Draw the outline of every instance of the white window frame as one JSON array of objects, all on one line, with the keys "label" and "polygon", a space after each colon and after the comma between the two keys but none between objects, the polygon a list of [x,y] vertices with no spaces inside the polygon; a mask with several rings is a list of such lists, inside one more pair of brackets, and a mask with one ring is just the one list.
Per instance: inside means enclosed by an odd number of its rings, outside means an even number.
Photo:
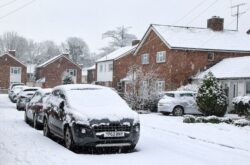
[{"label": "white window frame", "polygon": [[100,64],[100,68],[99,71],[102,72],[103,72],[103,66],[104,65]]},{"label": "white window frame", "polygon": [[165,89],[165,81],[161,80],[158,80],[156,83],[156,87],[158,92],[163,92]]},{"label": "white window frame", "polygon": [[[215,53],[213,52],[208,52],[207,57],[209,62],[210,61],[214,61],[215,57]],[[211,59],[211,57],[212,57],[212,58]]]},{"label": "white window frame", "polygon": [[143,54],[141,56],[141,64],[149,64],[149,54],[147,53]]},{"label": "white window frame", "polygon": [[160,51],[156,53],[156,63],[162,63],[166,62],[166,51]]},{"label": "white window frame", "polygon": [[108,64],[108,71],[111,72],[113,71],[113,64]]},{"label": "white window frame", "polygon": [[17,75],[21,74],[21,67],[10,67],[10,71],[12,75]]}]

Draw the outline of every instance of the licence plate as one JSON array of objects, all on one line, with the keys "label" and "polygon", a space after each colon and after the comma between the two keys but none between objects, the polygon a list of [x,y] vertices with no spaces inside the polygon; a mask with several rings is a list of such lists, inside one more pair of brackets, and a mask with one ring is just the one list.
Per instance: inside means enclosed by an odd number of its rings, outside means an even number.
[{"label": "licence plate", "polygon": [[124,137],[125,135],[126,134],[122,131],[118,131],[114,132],[106,132],[104,133],[104,137]]}]

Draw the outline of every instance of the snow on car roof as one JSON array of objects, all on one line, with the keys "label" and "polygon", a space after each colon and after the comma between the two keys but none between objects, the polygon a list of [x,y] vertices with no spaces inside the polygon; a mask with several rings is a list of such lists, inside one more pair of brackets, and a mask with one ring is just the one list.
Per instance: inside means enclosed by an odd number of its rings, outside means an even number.
[{"label": "snow on car roof", "polygon": [[249,52],[250,50],[250,38],[248,34],[237,32],[239,31],[228,30],[218,31],[214,31],[208,28],[186,27],[177,26],[163,25],[158,25],[154,24],[153,23],[152,28],[164,41],[170,48],[189,49],[209,50],[226,51],[243,51]]},{"label": "snow on car roof", "polygon": [[51,93],[52,92],[52,88],[40,88],[42,89],[38,89],[37,91],[43,94],[43,95],[47,93]]},{"label": "snow on car roof", "polygon": [[59,89],[67,91],[67,90],[71,90],[84,89],[90,89],[88,88],[97,89],[95,88],[104,89],[108,89],[108,87],[98,86],[100,85],[85,84],[68,84],[66,85],[60,85],[54,88],[55,89]]},{"label": "snow on car roof", "polygon": [[167,91],[165,92],[162,93],[195,93],[197,92],[189,91]]},{"label": "snow on car roof", "polygon": [[203,72],[197,74],[193,79],[203,79],[205,75],[209,74],[208,73],[208,72],[212,72],[216,78],[220,79],[235,78],[250,78],[250,56],[244,56],[246,57],[242,57],[228,58],[224,59],[215,65]]}]

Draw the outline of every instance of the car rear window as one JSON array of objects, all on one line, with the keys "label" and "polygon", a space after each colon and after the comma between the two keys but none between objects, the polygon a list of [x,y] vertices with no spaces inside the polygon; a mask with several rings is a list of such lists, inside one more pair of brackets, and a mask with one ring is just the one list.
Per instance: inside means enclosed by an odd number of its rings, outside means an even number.
[{"label": "car rear window", "polygon": [[30,91],[37,91],[39,89],[24,89],[25,92]]},{"label": "car rear window", "polygon": [[172,97],[174,98],[175,97],[174,93],[165,93],[165,96]]},{"label": "car rear window", "polygon": [[191,97],[195,96],[191,93],[183,93],[179,95],[182,97]]}]

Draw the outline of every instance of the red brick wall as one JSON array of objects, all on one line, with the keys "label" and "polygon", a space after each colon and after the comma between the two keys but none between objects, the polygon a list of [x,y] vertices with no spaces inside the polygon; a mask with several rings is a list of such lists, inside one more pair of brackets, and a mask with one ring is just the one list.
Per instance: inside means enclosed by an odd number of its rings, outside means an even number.
[{"label": "red brick wall", "polygon": [[9,89],[8,88],[10,84],[10,67],[21,67],[22,69],[21,82],[25,84],[26,84],[27,78],[27,70],[26,66],[23,66],[22,64],[11,57],[8,57],[10,56],[6,54],[0,57],[0,87],[5,89]]},{"label": "red brick wall", "polygon": [[[157,35],[152,31],[151,31],[144,43],[137,53],[136,52],[135,60],[137,64],[142,65],[144,72],[152,68],[152,65],[157,71],[160,80],[165,80],[166,90],[172,90],[177,88],[182,85],[188,84],[188,78],[196,74],[199,70],[203,70],[205,66],[210,66],[216,63],[222,59],[227,57],[250,56],[250,53],[237,53],[215,52],[215,57],[214,61],[209,61],[207,57],[208,57],[208,52],[202,51],[195,51],[187,50],[189,51],[181,50],[177,50],[169,49]],[[156,53],[159,51],[166,51],[166,62],[162,63],[156,63]],[[141,55],[145,53],[149,53],[150,61],[149,59],[149,64],[143,65],[141,63]]]},{"label": "red brick wall", "polygon": [[129,69],[129,67],[133,65],[134,61],[133,62],[134,57],[132,53],[131,53],[127,55],[114,61],[113,64],[113,87],[117,89],[117,82],[119,82],[119,81],[127,76],[127,73]]},{"label": "red brick wall", "polygon": [[77,71],[77,83],[81,83],[81,69],[75,65],[75,64],[68,60],[64,57],[60,57],[60,58],[44,67],[38,68],[37,69],[36,78],[37,80],[42,78],[44,77],[46,78],[46,82],[42,85],[45,87],[51,88],[62,84],[62,80],[63,74],[66,70],[67,69],[76,69]]}]

